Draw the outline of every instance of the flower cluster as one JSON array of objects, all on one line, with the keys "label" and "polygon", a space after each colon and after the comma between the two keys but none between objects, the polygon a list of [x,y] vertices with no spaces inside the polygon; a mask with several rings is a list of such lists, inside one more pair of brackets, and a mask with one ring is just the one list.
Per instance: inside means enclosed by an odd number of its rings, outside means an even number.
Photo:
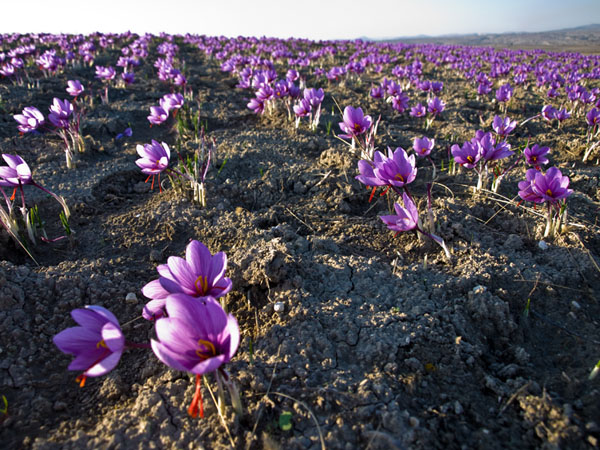
[{"label": "flower cluster", "polygon": [[[105,375],[116,367],[125,349],[129,348],[150,347],[158,359],[171,368],[196,375],[196,392],[188,411],[192,417],[203,416],[200,380],[203,374],[215,373],[219,388],[225,383],[232,388],[232,381],[222,366],[230,361],[237,351],[240,340],[239,326],[235,318],[226,312],[216,299],[226,294],[232,288],[231,279],[224,277],[227,259],[223,251],[214,255],[199,241],[191,240],[186,249],[186,258],[170,257],[167,264],[156,267],[161,277],[143,287],[141,292],[152,300],[144,307],[143,316],[154,321],[156,337],[147,344],[134,343],[126,341],[120,325],[113,313],[103,307],[94,305],[72,311],[71,315],[79,326],[66,329],[54,336],[53,341],[60,350],[75,357],[67,369],[82,372],[76,379],[82,388],[88,377],[96,377]],[[232,398],[233,404],[239,404],[239,399]]]}]

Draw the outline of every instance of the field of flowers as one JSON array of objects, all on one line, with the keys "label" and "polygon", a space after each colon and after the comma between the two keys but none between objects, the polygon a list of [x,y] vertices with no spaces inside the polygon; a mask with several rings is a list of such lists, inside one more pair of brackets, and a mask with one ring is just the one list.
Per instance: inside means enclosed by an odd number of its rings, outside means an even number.
[{"label": "field of flowers", "polygon": [[0,35],[0,418],[0,441],[8,448],[372,448],[595,448],[600,440],[600,342],[598,335],[600,276],[600,55],[417,44],[158,35],[81,35]]}]

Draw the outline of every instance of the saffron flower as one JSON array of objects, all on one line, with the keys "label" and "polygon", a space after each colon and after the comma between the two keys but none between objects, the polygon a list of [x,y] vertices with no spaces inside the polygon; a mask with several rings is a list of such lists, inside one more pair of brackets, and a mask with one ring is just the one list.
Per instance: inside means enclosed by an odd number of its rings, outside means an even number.
[{"label": "saffron flower", "polygon": [[80,326],[65,329],[53,337],[53,343],[64,353],[71,354],[76,357],[69,365],[68,370],[84,371],[76,379],[83,388],[87,377],[95,377],[104,375],[112,370],[117,364],[125,347],[125,341],[117,318],[108,310],[100,306],[91,305],[81,309],[76,309],[71,312],[71,316]]},{"label": "saffron flower", "polygon": [[167,168],[170,160],[170,150],[167,144],[163,142],[161,144],[152,139],[151,144],[137,145],[136,150],[141,158],[136,161],[136,165],[141,168],[143,173],[150,175],[154,175],[159,174]]},{"label": "saffron flower", "polygon": [[380,99],[384,98],[384,91],[382,87],[380,86],[374,86],[370,91],[370,96],[373,98]]},{"label": "saffron flower", "polygon": [[96,73],[95,77],[100,80],[107,81],[114,79],[116,75],[115,69],[114,68],[110,66],[106,67],[102,66],[96,66]]},{"label": "saffron flower", "polygon": [[65,129],[69,127],[69,119],[73,112],[73,107],[71,103],[67,100],[61,100],[57,98],[53,98],[53,104],[49,107],[50,113],[48,116],[49,121],[56,127]]},{"label": "saffron flower", "polygon": [[160,106],[150,106],[150,114],[147,118],[151,125],[160,125],[168,119],[168,113]]},{"label": "saffron flower", "polygon": [[206,245],[193,239],[187,246],[185,259],[174,256],[169,257],[166,264],[157,266],[157,270],[160,275],[158,279],[151,281],[142,288],[143,295],[152,300],[145,305],[142,315],[148,320],[162,316],[166,299],[169,295],[181,293],[193,297],[204,298],[208,296],[218,298],[228,293],[232,287],[232,283],[230,279],[224,276],[227,265],[227,258],[225,252],[219,252],[212,256]]},{"label": "saffron flower", "polygon": [[18,123],[18,130],[23,133],[31,132],[37,129],[46,122],[45,121],[44,117],[40,111],[36,108],[31,106],[23,109],[22,114],[18,114],[13,116]]},{"label": "saffron flower", "polygon": [[465,142],[461,148],[456,144],[452,145],[451,152],[456,162],[461,165],[465,167],[470,169],[474,168],[483,155],[483,149],[480,143],[477,140],[469,142]]},{"label": "saffron flower", "polygon": [[512,120],[508,117],[501,118],[501,117],[496,115],[493,120],[493,124],[492,126],[495,132],[500,136],[504,138],[510,134],[515,128],[517,124],[516,120]]},{"label": "saffron flower", "polygon": [[550,122],[556,118],[556,116],[557,110],[551,105],[544,105],[541,112],[542,116],[545,120]]},{"label": "saffron flower", "polygon": [[230,361],[236,352],[240,341],[240,335],[238,323],[232,315],[226,313],[217,301],[210,297],[204,302],[184,294],[174,294],[167,297],[164,305],[169,317],[158,319],[155,326],[157,340],[151,339],[151,347],[156,356],[165,364],[173,369],[188,372],[196,375],[196,390],[188,412],[191,417],[203,416],[203,411],[200,380],[203,374],[213,372],[218,369],[217,378],[222,377],[219,372],[223,372],[223,377],[228,378],[221,366]]},{"label": "saffron flower", "polygon": [[500,102],[508,102],[511,98],[513,94],[513,90],[510,84],[506,83],[498,88],[496,92],[496,99]]},{"label": "saffron flower", "polygon": [[250,100],[250,101],[247,105],[248,108],[252,110],[255,114],[263,114],[264,110],[264,102],[258,98],[254,98]]},{"label": "saffron flower", "polygon": [[354,108],[351,106],[346,106],[343,115],[343,122],[339,122],[339,127],[345,133],[338,136],[350,139],[365,133],[371,126],[373,122],[371,117],[369,115],[365,116],[361,108]]},{"label": "saffron flower", "polygon": [[9,187],[17,187],[20,185],[32,184],[32,173],[27,163],[18,155],[2,154],[2,157],[9,166],[0,166],[0,186]]},{"label": "saffron flower", "polygon": [[162,97],[159,102],[164,111],[168,113],[172,110],[174,111],[181,108],[184,103],[184,96],[178,93],[174,93],[172,94],[167,94]]},{"label": "saffron flower", "polygon": [[518,194],[523,200],[532,202],[537,203],[541,203],[545,201],[537,192],[533,190],[533,183],[535,179],[536,174],[541,173],[535,169],[529,169],[526,173],[526,180],[518,182],[518,186],[519,190]]},{"label": "saffron flower", "polygon": [[430,139],[426,137],[420,138],[414,138],[413,144],[413,148],[418,157],[423,157],[428,156],[431,152],[433,148],[435,143],[435,139]]},{"label": "saffron flower", "polygon": [[531,147],[525,148],[523,152],[526,160],[527,164],[538,167],[541,165],[545,165],[549,162],[548,158],[545,156],[549,153],[550,149],[549,147],[541,147],[536,144]]},{"label": "saffron flower", "polygon": [[79,96],[84,90],[84,88],[79,80],[68,80],[67,83],[68,87],[66,88],[66,92],[72,96],[75,97]]},{"label": "saffron flower", "polygon": [[416,178],[417,170],[415,160],[415,155],[408,156],[405,150],[399,146],[394,152],[388,146],[388,155],[387,157],[379,151],[375,151],[372,164],[365,160],[360,160],[358,164],[360,175],[355,177],[362,183],[368,186],[381,186],[388,185],[400,188],[411,183]]},{"label": "saffron flower", "polygon": [[426,114],[426,110],[424,106],[420,103],[417,104],[417,105],[411,108],[410,115],[413,117],[424,117]]},{"label": "saffron flower", "polygon": [[434,116],[434,117],[438,115],[445,110],[445,103],[437,97],[434,97],[428,101],[428,112]]},{"label": "saffron flower", "polygon": [[586,114],[586,121],[589,127],[593,127],[598,125],[599,123],[600,125],[600,110],[599,110],[594,107]]},{"label": "saffron flower", "polygon": [[411,230],[417,228],[419,217],[418,211],[412,199],[405,193],[403,193],[403,199],[404,207],[401,207],[398,203],[394,203],[394,208],[397,215],[390,215],[380,216],[380,218],[388,227],[390,229],[397,232],[402,232]]},{"label": "saffron flower", "polygon": [[568,188],[570,180],[567,176],[563,176],[559,169],[555,167],[552,167],[547,170],[545,174],[537,171],[531,184],[532,191],[542,197],[543,200],[552,203],[554,203],[569,196],[573,191]]}]

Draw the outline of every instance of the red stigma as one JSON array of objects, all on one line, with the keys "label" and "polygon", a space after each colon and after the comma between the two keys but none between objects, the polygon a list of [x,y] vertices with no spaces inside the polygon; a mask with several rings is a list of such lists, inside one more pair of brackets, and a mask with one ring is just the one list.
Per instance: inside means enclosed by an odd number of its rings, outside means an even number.
[{"label": "red stigma", "polygon": [[203,400],[201,390],[201,376],[196,374],[195,391],[194,396],[189,408],[188,409],[188,414],[193,418],[200,416],[200,418],[204,418]]}]

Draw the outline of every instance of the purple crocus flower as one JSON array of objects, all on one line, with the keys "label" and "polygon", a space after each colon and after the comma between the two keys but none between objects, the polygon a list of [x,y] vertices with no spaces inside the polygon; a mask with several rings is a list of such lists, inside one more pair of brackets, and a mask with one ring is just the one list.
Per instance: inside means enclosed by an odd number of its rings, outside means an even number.
[{"label": "purple crocus flower", "polygon": [[312,108],[309,100],[302,98],[299,103],[293,106],[293,108],[294,112],[297,117],[304,117],[310,114],[312,110]]},{"label": "purple crocus flower", "polygon": [[370,96],[373,98],[380,99],[384,98],[384,89],[380,86],[374,86],[370,91]]},{"label": "purple crocus flower", "polygon": [[201,376],[206,373],[213,372],[232,359],[237,350],[240,340],[239,326],[236,320],[231,314],[227,314],[216,300],[208,296],[204,302],[184,294],[174,294],[167,297],[165,307],[169,318],[161,318],[156,321],[155,329],[158,340],[151,339],[151,347],[157,357],[165,364],[173,369],[196,374],[196,390],[188,412],[192,417],[203,416],[203,412],[201,392]]},{"label": "purple crocus flower", "polygon": [[114,68],[110,66],[106,67],[102,66],[96,66],[96,73],[95,77],[104,81],[108,81],[114,79],[116,75],[115,69]]},{"label": "purple crocus flower", "polygon": [[496,99],[500,102],[508,102],[511,98],[513,94],[513,90],[510,84],[506,83],[498,88],[496,92]]},{"label": "purple crocus flower", "polygon": [[182,107],[184,103],[184,97],[179,93],[174,93],[170,94],[167,94],[162,97],[159,102],[164,111],[168,113],[172,110],[176,111]]},{"label": "purple crocus flower", "polygon": [[71,103],[66,99],[61,101],[59,98],[53,98],[53,104],[49,107],[50,113],[48,116],[49,121],[58,128],[68,128],[69,124],[69,119],[73,112],[73,107]]},{"label": "purple crocus flower", "polygon": [[66,88],[66,92],[71,95],[71,96],[76,97],[81,94],[84,90],[83,86],[79,80],[68,80],[67,83],[68,87]]},{"label": "purple crocus flower", "polygon": [[0,186],[11,187],[18,187],[20,184],[25,185],[32,183],[32,176],[30,168],[24,160],[19,155],[2,154],[2,157],[9,166],[0,166]]},{"label": "purple crocus flower", "polygon": [[561,109],[556,111],[556,113],[555,117],[559,122],[560,123],[565,120],[571,117],[571,113],[565,108],[563,108]]},{"label": "purple crocus flower", "polygon": [[434,116],[434,117],[438,115],[445,110],[445,103],[437,97],[434,97],[428,101],[428,112]]},{"label": "purple crocus flower", "polygon": [[534,174],[534,178],[531,184],[531,188],[534,193],[540,196],[545,201],[552,203],[554,203],[571,195],[573,191],[568,188],[570,180],[567,176],[563,176],[559,169],[555,167],[552,167],[547,170],[545,174],[538,172]]},{"label": "purple crocus flower", "polygon": [[475,167],[475,166],[481,158],[483,153],[483,149],[480,143],[475,140],[470,141],[472,142],[466,142],[460,147],[456,144],[452,145],[451,152],[455,160],[458,164],[462,165],[467,168],[471,169]]},{"label": "purple crocus flower", "polygon": [[388,157],[378,151],[374,152],[372,164],[365,160],[360,160],[358,164],[360,175],[355,177],[362,183],[368,186],[378,186],[391,185],[399,188],[411,183],[416,178],[417,170],[415,160],[415,155],[408,156],[405,150],[399,146],[394,152],[388,146]]},{"label": "purple crocus flower", "polygon": [[523,200],[532,202],[536,203],[540,203],[544,202],[544,198],[532,189],[533,183],[535,179],[536,174],[541,173],[535,169],[529,169],[526,173],[526,180],[518,182],[518,186],[519,190],[518,194]]},{"label": "purple crocus flower", "polygon": [[547,164],[549,161],[546,155],[549,153],[550,149],[549,147],[541,147],[536,144],[531,147],[525,148],[523,152],[526,160],[527,164],[537,167]]},{"label": "purple crocus flower", "polygon": [[394,203],[394,208],[397,215],[388,215],[380,216],[380,218],[388,227],[388,228],[397,232],[409,231],[417,227],[419,218],[418,211],[413,201],[407,193],[403,193],[403,199],[404,207],[401,207],[398,203]]},{"label": "purple crocus flower", "polygon": [[170,149],[166,143],[159,143],[152,139],[151,144],[137,145],[136,150],[141,158],[136,161],[136,165],[141,168],[143,173],[150,175],[154,175],[159,174],[167,168],[170,160]]},{"label": "purple crocus flower", "polygon": [[557,110],[551,105],[544,105],[541,112],[542,116],[545,120],[550,122],[556,118],[556,116]]},{"label": "purple crocus flower", "polygon": [[588,126],[593,127],[599,124],[600,124],[600,112],[597,108],[593,107],[586,115],[586,119]]},{"label": "purple crocus flower", "polygon": [[408,107],[409,101],[410,100],[408,96],[408,95],[403,92],[401,92],[391,97],[390,97],[393,109],[399,112],[399,113],[403,113]]},{"label": "purple crocus flower", "polygon": [[31,132],[35,130],[45,123],[44,117],[40,111],[36,108],[31,106],[23,109],[22,114],[18,114],[13,116],[18,123],[18,130],[23,133]]},{"label": "purple crocus flower", "polygon": [[212,372],[231,360],[238,348],[240,337],[239,329],[236,319],[230,314],[228,315],[214,298],[208,296],[206,301],[202,301],[184,294],[171,294],[165,300],[165,308],[169,317],[157,319],[155,329],[158,340],[151,340],[152,348],[157,357],[165,364],[174,369],[200,375]]},{"label": "purple crocus flower", "polygon": [[435,139],[430,139],[426,137],[419,138],[415,137],[413,143],[413,148],[418,157],[423,157],[428,156],[431,152],[433,148],[435,143]]},{"label": "purple crocus flower", "polygon": [[142,289],[143,295],[152,300],[145,305],[143,312],[143,317],[149,320],[162,316],[166,298],[171,294],[181,293],[193,297],[205,297],[209,296],[217,298],[226,294],[232,289],[232,283],[230,279],[224,276],[227,265],[227,258],[225,252],[219,252],[212,256],[206,245],[193,239],[187,246],[185,259],[174,256],[169,257],[166,264],[156,267],[161,277],[146,284]]},{"label": "purple crocus flower", "polygon": [[493,120],[493,124],[492,126],[495,132],[500,136],[504,138],[510,134],[515,128],[517,124],[516,120],[512,120],[508,117],[501,118],[501,117],[496,115]]},{"label": "purple crocus flower", "polygon": [[129,85],[135,82],[135,74],[132,72],[125,72],[121,74],[121,78],[125,84]]},{"label": "purple crocus flower", "polygon": [[124,132],[118,134],[115,138],[115,140],[119,140],[125,137],[131,137],[132,135],[132,129],[129,127],[122,131]]},{"label": "purple crocus flower", "polygon": [[263,114],[264,110],[264,102],[258,98],[254,98],[250,100],[250,101],[247,105],[248,108],[252,110],[255,114]]},{"label": "purple crocus flower", "polygon": [[361,108],[354,108],[351,106],[346,106],[343,115],[343,122],[339,122],[339,127],[345,133],[338,136],[349,139],[365,133],[371,126],[373,122],[371,117],[369,115],[365,116]]},{"label": "purple crocus flower", "polygon": [[68,370],[84,371],[77,379],[83,388],[87,377],[95,377],[104,375],[112,370],[117,364],[125,347],[125,341],[117,318],[108,310],[100,306],[91,305],[81,309],[76,309],[71,312],[71,316],[80,326],[65,329],[53,337],[53,342],[62,352],[74,355],[75,359],[69,365]]},{"label": "purple crocus flower", "polygon": [[160,125],[168,119],[168,113],[160,106],[150,106],[150,114],[147,118],[151,125]]},{"label": "purple crocus flower", "polygon": [[313,88],[305,88],[304,91],[304,98],[309,101],[312,108],[316,109],[322,102],[324,98],[324,92],[322,88],[317,89]]},{"label": "purple crocus flower", "polygon": [[411,107],[410,115],[414,117],[424,117],[426,114],[426,110],[424,106],[420,103],[417,104],[417,105],[412,108]]}]

